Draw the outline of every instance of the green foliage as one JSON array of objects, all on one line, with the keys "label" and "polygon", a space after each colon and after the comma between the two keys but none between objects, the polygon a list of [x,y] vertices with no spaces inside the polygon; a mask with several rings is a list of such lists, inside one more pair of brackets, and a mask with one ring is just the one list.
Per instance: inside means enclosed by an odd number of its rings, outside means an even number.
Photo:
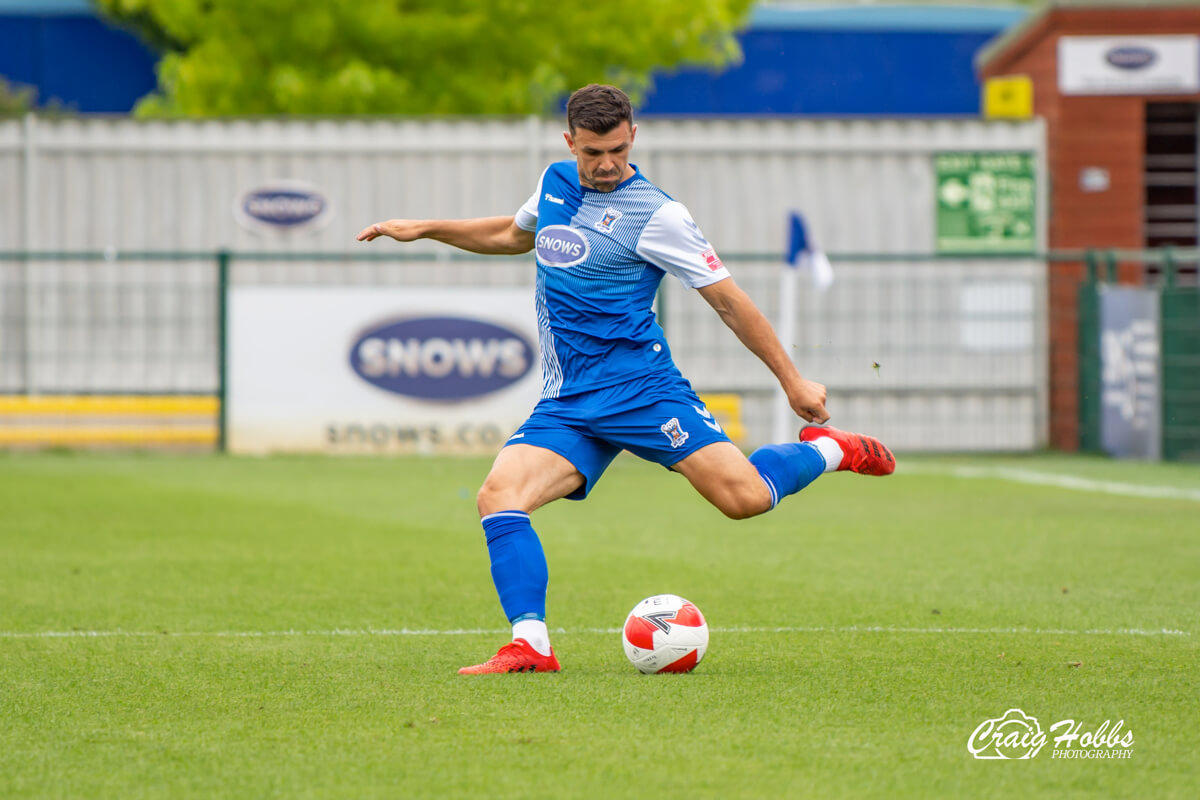
[{"label": "green foliage", "polygon": [[31,109],[35,93],[33,89],[28,87],[22,87],[11,84],[0,76],[0,116],[20,114]]},{"label": "green foliage", "polygon": [[74,107],[65,104],[56,98],[52,98],[42,103],[38,103],[38,93],[35,87],[8,82],[4,77],[0,75],[0,117],[20,116],[30,111],[36,111],[41,118],[58,118],[74,116],[78,113]]},{"label": "green foliage", "polygon": [[609,0],[603,3],[572,4],[535,0],[95,0],[108,16],[139,31],[147,41],[166,51],[158,65],[159,91],[143,99],[136,111],[143,116],[210,116],[256,114],[387,114],[466,113],[515,114],[547,111],[562,94],[591,81],[620,84],[637,101],[649,87],[650,70],[685,64],[719,67],[741,58],[734,34],[753,0]]}]

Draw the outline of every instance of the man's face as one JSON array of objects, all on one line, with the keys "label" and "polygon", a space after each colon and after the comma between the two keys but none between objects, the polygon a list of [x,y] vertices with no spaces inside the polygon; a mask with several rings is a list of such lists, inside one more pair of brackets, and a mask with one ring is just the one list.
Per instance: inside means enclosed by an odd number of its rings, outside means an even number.
[{"label": "man's face", "polygon": [[566,132],[564,136],[572,154],[576,156],[580,180],[583,185],[603,192],[611,191],[632,172],[628,162],[636,131],[636,125],[631,126],[628,122],[623,122],[606,134],[598,134],[584,128],[577,128],[574,133]]}]

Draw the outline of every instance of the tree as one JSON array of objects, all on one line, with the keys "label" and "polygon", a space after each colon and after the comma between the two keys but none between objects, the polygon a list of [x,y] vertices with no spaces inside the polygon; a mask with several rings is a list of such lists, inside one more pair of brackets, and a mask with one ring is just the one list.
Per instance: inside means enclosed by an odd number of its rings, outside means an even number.
[{"label": "tree", "polygon": [[7,116],[18,115],[32,109],[35,93],[32,88],[11,84],[0,75],[0,116]]},{"label": "tree", "polygon": [[548,111],[565,92],[589,82],[612,82],[625,88],[636,102],[650,86],[650,71],[685,64],[719,67],[741,59],[734,31],[747,15],[752,0],[611,0],[581,4],[542,0],[96,0],[97,5],[116,22],[128,25],[165,52],[158,66],[159,90],[140,101],[134,112],[142,116],[207,116],[261,114],[392,114],[469,113],[518,114]]}]

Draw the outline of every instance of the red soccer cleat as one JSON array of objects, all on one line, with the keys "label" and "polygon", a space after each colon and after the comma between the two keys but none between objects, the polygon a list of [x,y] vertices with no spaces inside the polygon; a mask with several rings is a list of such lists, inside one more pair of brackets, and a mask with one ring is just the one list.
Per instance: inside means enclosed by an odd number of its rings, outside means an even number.
[{"label": "red soccer cleat", "polygon": [[517,639],[499,649],[496,655],[484,663],[459,669],[459,674],[529,673],[539,672],[560,672],[560,665],[552,650],[549,656],[541,656],[525,639]]},{"label": "red soccer cleat", "polygon": [[802,429],[799,436],[801,441],[811,441],[820,437],[831,437],[842,449],[844,456],[838,470],[850,470],[858,474],[880,476],[892,474],[895,468],[895,460],[891,451],[876,438],[860,434],[846,432],[830,427],[809,426]]}]

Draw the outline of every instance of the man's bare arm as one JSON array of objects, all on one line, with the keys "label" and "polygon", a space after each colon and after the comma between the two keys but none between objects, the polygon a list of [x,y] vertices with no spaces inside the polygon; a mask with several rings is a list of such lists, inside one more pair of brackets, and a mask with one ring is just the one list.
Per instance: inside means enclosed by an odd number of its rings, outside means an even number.
[{"label": "man's bare arm", "polygon": [[803,378],[779,341],[770,323],[745,292],[730,277],[717,282],[698,289],[702,297],[714,308],[725,323],[748,349],[761,359],[778,379],[794,411],[806,421],[823,423],[830,418],[825,408],[826,389],[823,385]]},{"label": "man's bare arm", "polygon": [[433,239],[468,251],[483,254],[508,255],[530,252],[534,243],[534,233],[523,229],[516,225],[514,216],[447,220],[424,220],[394,219],[370,225],[356,236],[359,241],[372,241],[381,236],[387,236],[401,242],[414,241],[420,239]]}]

